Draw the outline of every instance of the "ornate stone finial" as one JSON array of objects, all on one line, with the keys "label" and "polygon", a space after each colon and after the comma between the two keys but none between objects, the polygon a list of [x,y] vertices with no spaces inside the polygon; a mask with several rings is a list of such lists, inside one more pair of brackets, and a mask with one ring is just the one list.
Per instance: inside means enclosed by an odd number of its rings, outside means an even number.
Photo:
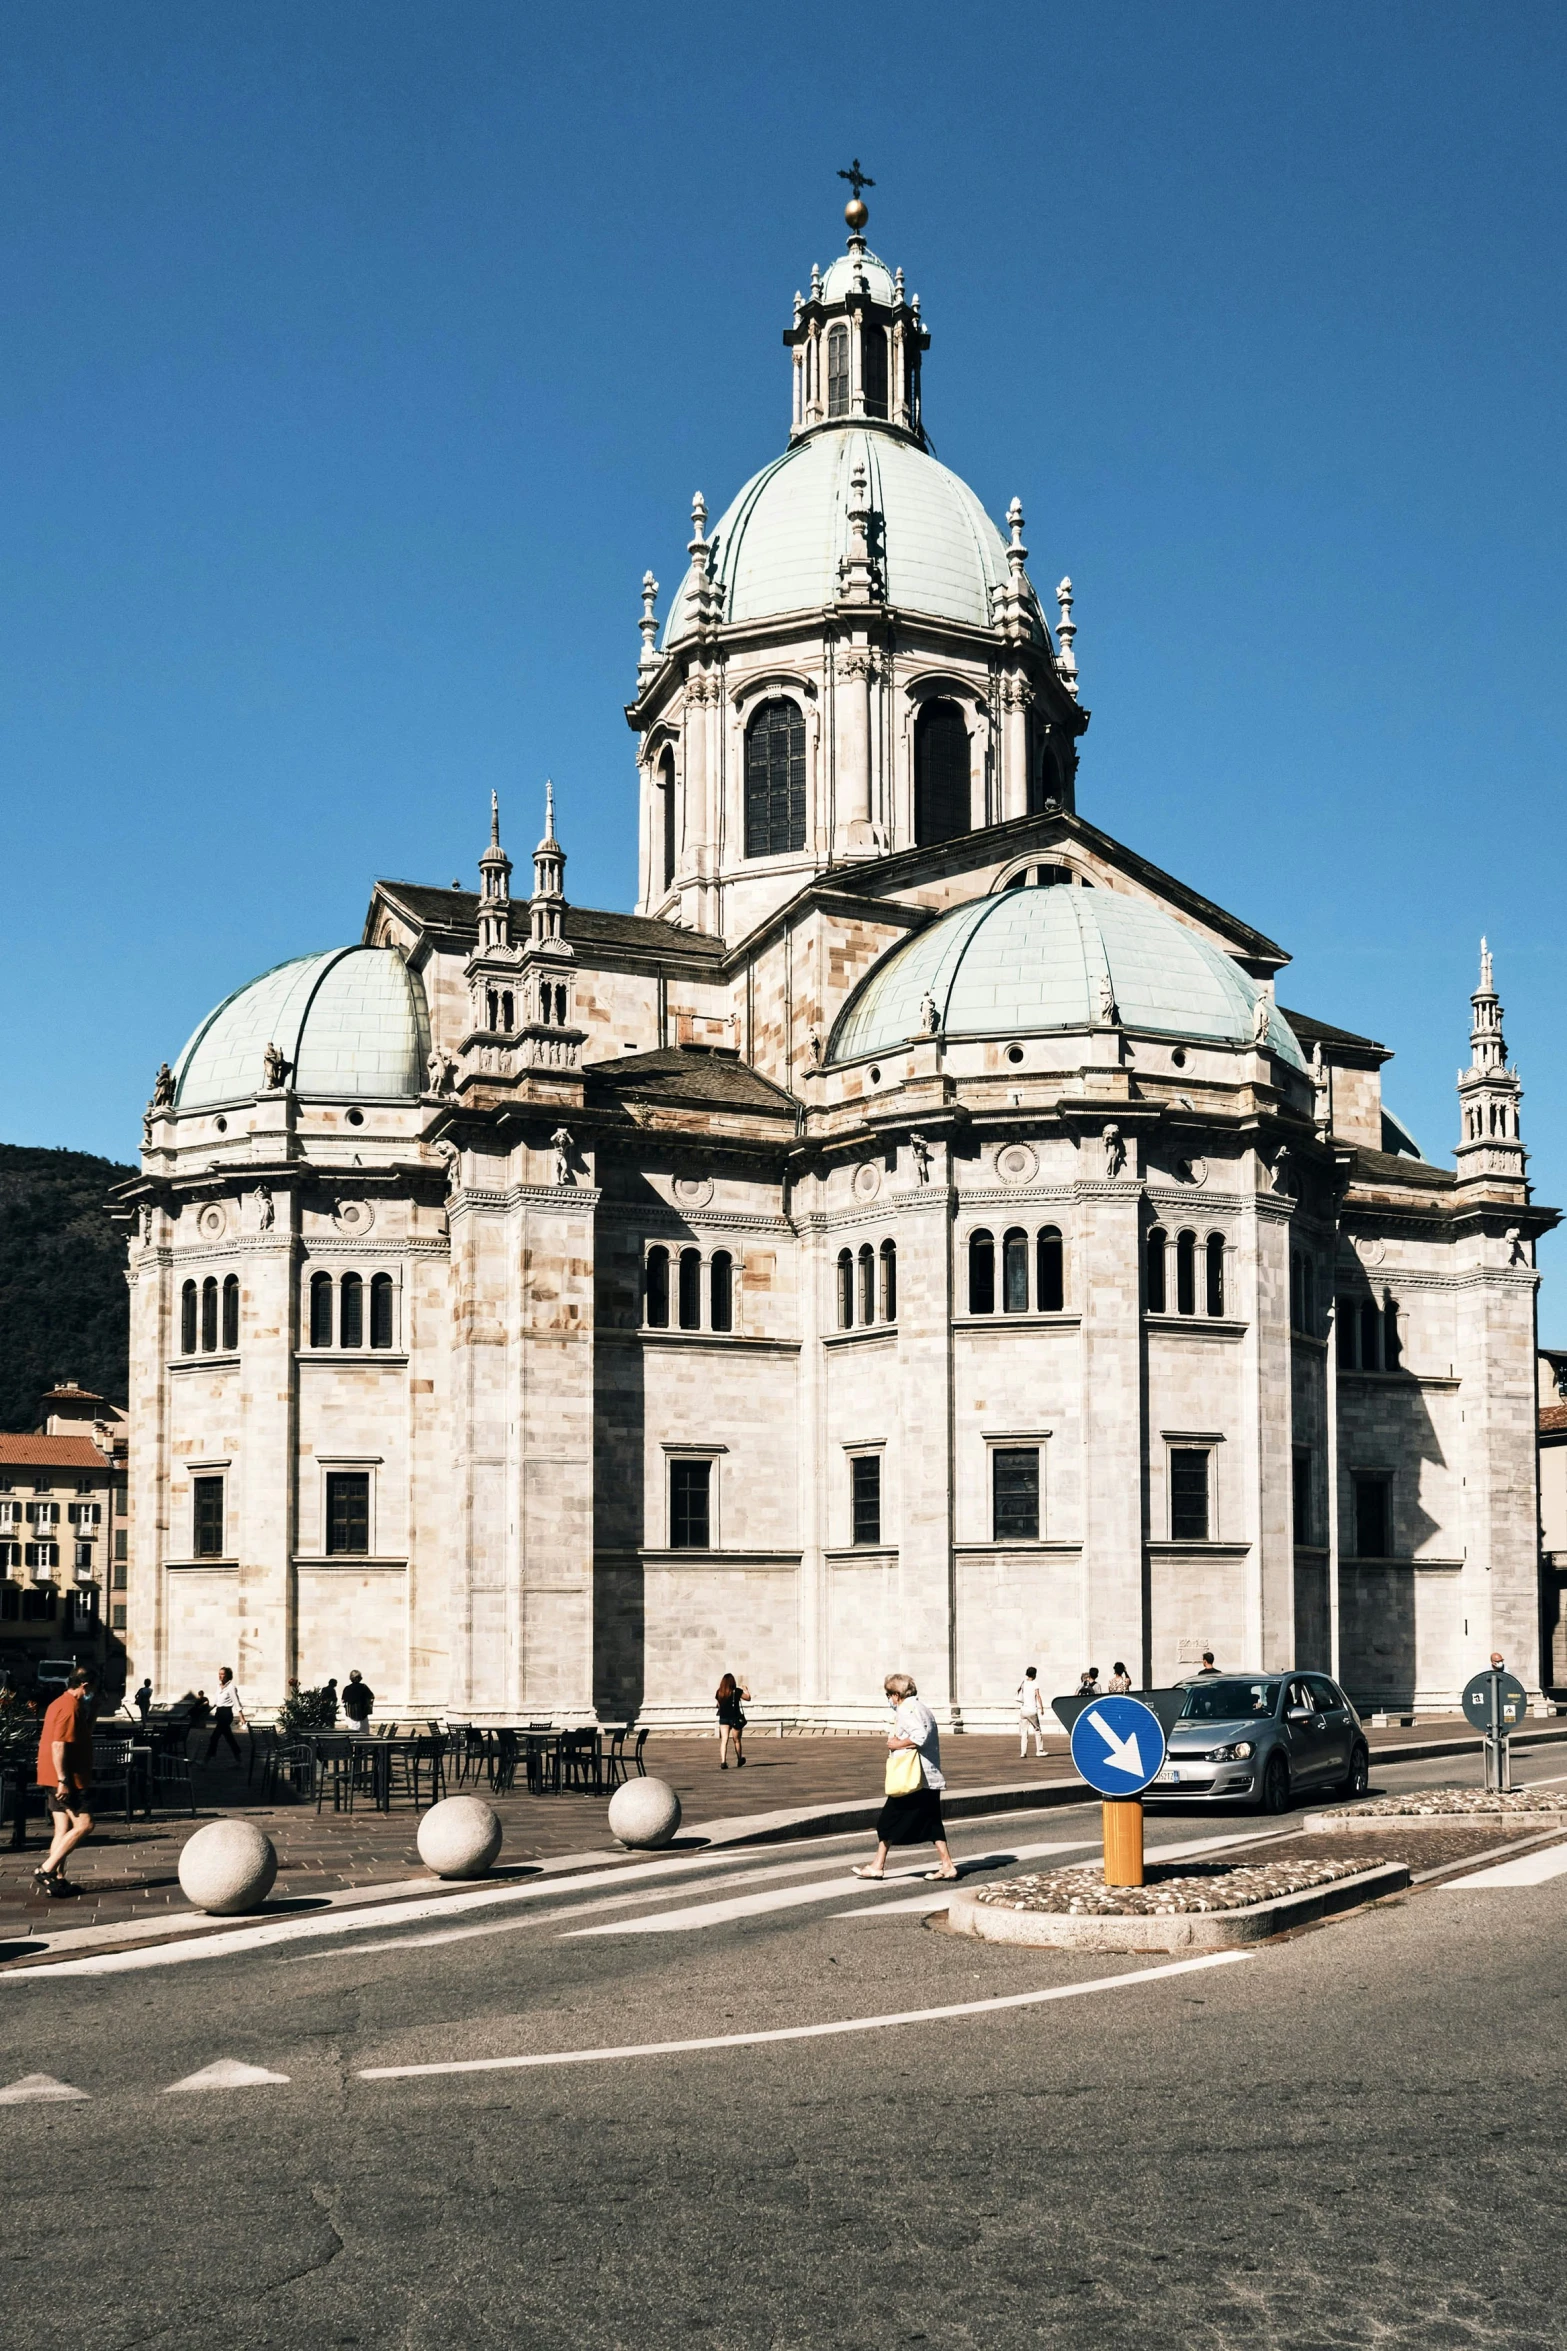
[{"label": "ornate stone finial", "polygon": [[641,590],[643,610],[638,624],[642,640],[638,664],[639,678],[644,677],[660,665],[656,645],[658,624],[656,614],[656,601],[659,590],[657,581],[650,569],[644,572]]},{"label": "ornate stone finial", "polygon": [[1078,688],[1078,672],[1073,649],[1077,628],[1072,616],[1074,597],[1070,576],[1064,576],[1058,584],[1056,594],[1060,612],[1058,635],[1060,650],[1057,657],[1057,668],[1069,693],[1076,699]]},{"label": "ornate stone finial", "polygon": [[1023,543],[1024,514],[1019,497],[1014,496],[1007,511],[1007,518],[1010,534],[1009,560],[1015,560],[1020,564],[1026,558],[1027,550]]},{"label": "ornate stone finial", "polygon": [[901,304],[905,301],[904,280],[904,274],[900,264],[895,268],[894,283],[895,303]]},{"label": "ornate stone finial", "polygon": [[1482,936],[1480,947],[1480,993],[1489,994],[1494,993],[1493,962],[1486,937]]},{"label": "ornate stone finial", "polygon": [[693,497],[691,511],[692,539],[687,551],[694,554],[696,547],[705,547],[705,528],[707,513],[705,498],[698,490]]},{"label": "ornate stone finial", "polygon": [[500,846],[498,810],[498,792],[492,788],[491,799],[491,820],[490,843],[492,849],[498,850]]},{"label": "ornate stone finial", "polygon": [[810,284],[811,288],[810,299],[813,303],[820,300],[821,292],[822,275],[819,264],[813,262],[812,267]]},{"label": "ornate stone finial", "polygon": [[555,837],[555,823],[552,779],[546,778],[546,803],[545,830],[541,846],[550,847],[558,847]]},{"label": "ornate stone finial", "polygon": [[860,236],[868,222],[868,209],[862,198],[862,190],[876,184],[861,168],[856,156],[850,169],[840,170],[836,175],[850,183],[852,191],[851,200],[845,208],[845,219],[855,239]]}]

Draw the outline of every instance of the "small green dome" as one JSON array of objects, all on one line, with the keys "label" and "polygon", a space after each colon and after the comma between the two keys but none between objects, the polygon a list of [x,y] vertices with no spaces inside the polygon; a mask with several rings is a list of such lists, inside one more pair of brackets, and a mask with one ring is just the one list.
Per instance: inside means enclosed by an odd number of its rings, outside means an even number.
[{"label": "small green dome", "polygon": [[832,304],[845,299],[857,291],[867,294],[872,301],[890,309],[898,298],[892,273],[884,262],[861,243],[858,251],[852,248],[834,259],[821,282],[819,298],[824,304]]},{"label": "small green dome", "polygon": [[[863,464],[872,516],[872,550],[883,566],[887,604],[896,609],[988,628],[993,624],[993,592],[1008,580],[1006,542],[974,492],[959,477],[902,434],[857,426],[817,428],[747,482],[716,525],[714,570],[724,622],[737,623],[822,608],[838,595],[839,561],[848,553],[852,473]],[[689,572],[671,608],[663,641],[668,648],[691,627]]]},{"label": "small green dome", "polygon": [[[1101,982],[1108,976],[1123,1028],[1196,1043],[1245,1046],[1252,1038],[1259,988],[1226,953],[1154,905],[1110,890],[1038,885],[1004,890],[950,910],[888,956],[864,979],[835,1024],[827,1059],[838,1063],[889,1052],[925,1030],[920,1009],[928,993],[937,1006],[942,1030],[949,1038],[1015,1036],[1088,1028],[1099,1018]],[[1305,1067],[1297,1042],[1275,1006],[1269,1016],[1269,1049],[1297,1070]]]},{"label": "small green dome", "polygon": [[424,1085],[430,1046],[429,1016],[422,983],[394,949],[355,946],[292,959],[268,971],[227,998],[198,1028],[175,1065],[176,1108],[190,1110],[250,1099],[263,1087],[265,1046],[273,1043],[293,1066],[290,1083],[299,1095],[327,1099],[393,1099],[417,1097]]}]

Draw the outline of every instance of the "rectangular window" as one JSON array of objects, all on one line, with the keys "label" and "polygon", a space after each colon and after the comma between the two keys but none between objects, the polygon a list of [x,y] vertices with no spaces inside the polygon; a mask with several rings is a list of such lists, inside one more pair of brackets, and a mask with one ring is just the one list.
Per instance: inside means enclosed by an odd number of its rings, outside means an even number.
[{"label": "rectangular window", "polygon": [[128,1564],[116,1564],[112,1572],[112,1586],[114,1590],[123,1591],[128,1590]]},{"label": "rectangular window", "polygon": [[992,1453],[993,1541],[1037,1540],[1040,1532],[1040,1456],[1037,1447],[997,1447]]},{"label": "rectangular window", "polygon": [[116,1517],[123,1518],[128,1515],[128,1484],[124,1480],[115,1482],[114,1491],[114,1512]]},{"label": "rectangular window", "polygon": [[1293,1452],[1292,1488],[1293,1540],[1298,1545],[1308,1545],[1312,1542],[1311,1475],[1311,1454],[1309,1449],[1296,1447]]},{"label": "rectangular window", "polygon": [[204,1476],[193,1479],[193,1555],[197,1557],[219,1557],[223,1555],[224,1519],[224,1479],[220,1476]]},{"label": "rectangular window", "polygon": [[670,1463],[670,1545],[677,1549],[710,1549],[711,1462],[706,1460],[677,1460]]},{"label": "rectangular window", "polygon": [[47,1571],[59,1566],[59,1548],[56,1542],[35,1542],[25,1545],[26,1566],[38,1571]]},{"label": "rectangular window", "polygon": [[122,1562],[126,1560],[128,1555],[128,1531],[124,1527],[115,1529],[114,1540],[114,1554],[116,1561]]},{"label": "rectangular window", "polygon": [[328,1472],[326,1479],[326,1551],[328,1555],[364,1554],[369,1552],[369,1476],[367,1472]]},{"label": "rectangular window", "polygon": [[1171,1539],[1175,1541],[1207,1541],[1210,1534],[1210,1456],[1207,1449],[1177,1447],[1170,1451],[1170,1519]]},{"label": "rectangular window", "polygon": [[0,1540],[0,1569],[20,1568],[23,1563],[23,1546],[19,1541]]},{"label": "rectangular window", "polygon": [[74,1565],[77,1570],[91,1570],[94,1557],[92,1544],[88,1541],[77,1540],[74,1547]]},{"label": "rectangular window", "polygon": [[1360,1558],[1388,1558],[1391,1554],[1390,1495],[1388,1478],[1380,1473],[1355,1475],[1353,1482],[1354,1494],[1355,1549]]},{"label": "rectangular window", "polygon": [[874,1454],[851,1457],[852,1541],[855,1545],[879,1545],[881,1541],[881,1456]]},{"label": "rectangular window", "polygon": [[127,1609],[125,1604],[116,1604],[112,1611],[112,1629],[117,1632],[126,1630],[127,1618]]}]

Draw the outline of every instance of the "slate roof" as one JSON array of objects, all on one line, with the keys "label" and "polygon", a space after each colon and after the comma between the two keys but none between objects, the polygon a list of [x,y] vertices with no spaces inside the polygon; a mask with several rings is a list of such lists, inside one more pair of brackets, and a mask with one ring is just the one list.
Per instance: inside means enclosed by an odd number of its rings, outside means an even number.
[{"label": "slate roof", "polygon": [[1390,1050],[1377,1041],[1319,1020],[1311,1016],[1280,1006],[1280,1010],[1309,1057],[1313,1046],[1319,1040],[1327,1047],[1338,1045],[1391,1057]]},{"label": "slate roof", "polygon": [[[563,930],[568,943],[584,947],[612,948],[644,955],[719,963],[725,954],[724,941],[659,920],[566,903]],[[422,925],[474,932],[477,927],[478,895],[472,891],[382,880],[375,887]],[[528,900],[513,900],[516,934],[520,937],[526,928]]]},{"label": "slate roof", "polygon": [[1352,1180],[1372,1187],[1417,1188],[1432,1190],[1449,1190],[1455,1187],[1457,1178],[1455,1173],[1406,1156],[1355,1147]]},{"label": "slate roof", "polygon": [[589,1085],[675,1105],[723,1109],[795,1119],[796,1105],[792,1097],[731,1052],[677,1046],[639,1054],[624,1054],[619,1060],[588,1065],[583,1072]]}]

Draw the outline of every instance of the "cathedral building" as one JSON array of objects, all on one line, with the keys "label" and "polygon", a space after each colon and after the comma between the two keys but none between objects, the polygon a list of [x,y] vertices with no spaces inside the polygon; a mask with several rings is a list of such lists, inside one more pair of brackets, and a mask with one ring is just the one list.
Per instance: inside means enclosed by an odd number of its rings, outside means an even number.
[{"label": "cathedral building", "polygon": [[846,250],[792,304],[789,440],[711,524],[702,498],[666,621],[647,575],[633,701],[641,880],[634,914],[574,905],[551,800],[522,898],[494,805],[475,890],[378,883],[359,943],[289,961],[230,995],[159,1077],[124,1212],[131,1228],[133,1552],[125,1607],[133,1672],[175,1690],[231,1664],[254,1704],[360,1666],[388,1713],[705,1722],[722,1671],[744,1673],[763,1719],[852,1726],[880,1719],[883,1674],[908,1669],[945,1722],[997,1726],[1026,1663],[1062,1691],[1091,1663],[1167,1683],[1211,1648],[1228,1667],[1331,1669],[1362,1702],[1447,1703],[1492,1647],[1539,1685],[1534,1241],[1556,1214],[1532,1203],[1490,957],[1482,951],[1454,1170],[1430,1163],[1381,1096],[1386,1047],[1279,1004],[1286,949],[1102,832],[1078,806],[1081,704],[1070,581],[1039,597],[1015,499],[1000,526],[926,444],[922,376],[932,337],[918,298],[869,248],[857,195]]}]

